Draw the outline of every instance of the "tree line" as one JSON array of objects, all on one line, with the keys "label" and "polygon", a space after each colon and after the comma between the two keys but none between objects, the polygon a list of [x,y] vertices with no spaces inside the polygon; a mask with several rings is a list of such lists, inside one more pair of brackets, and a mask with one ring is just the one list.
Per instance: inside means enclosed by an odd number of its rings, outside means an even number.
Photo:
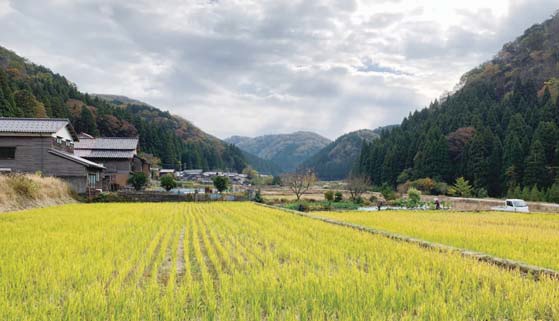
[{"label": "tree line", "polygon": [[497,197],[517,194],[521,191],[537,189],[542,200],[549,198],[546,193],[557,188],[559,157],[559,101],[553,97],[547,87],[539,88],[534,82],[517,79],[512,89],[505,94],[500,94],[491,82],[482,80],[471,83],[443,101],[435,101],[429,107],[409,115],[400,126],[383,132],[379,140],[364,145],[358,164],[359,171],[367,175],[377,185],[386,184],[393,187],[406,182],[423,178],[430,178],[450,184],[462,176],[472,183],[476,194]]}]

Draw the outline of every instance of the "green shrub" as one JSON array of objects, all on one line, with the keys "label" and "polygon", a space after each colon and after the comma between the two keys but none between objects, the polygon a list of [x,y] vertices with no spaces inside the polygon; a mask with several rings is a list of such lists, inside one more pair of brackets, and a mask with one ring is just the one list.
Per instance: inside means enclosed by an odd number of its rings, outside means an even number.
[{"label": "green shrub", "polygon": [[257,190],[254,197],[254,201],[258,203],[264,203],[264,200],[261,195],[261,191],[259,190]]},{"label": "green shrub", "polygon": [[390,186],[385,184],[381,189],[381,194],[383,195],[384,199],[388,201],[397,199],[396,198],[396,195],[394,191]]},{"label": "green shrub", "polygon": [[128,179],[128,183],[132,185],[136,191],[139,191],[143,189],[147,184],[147,176],[142,172],[136,172],[131,175]]},{"label": "green shrub", "polygon": [[326,191],[324,194],[324,196],[325,200],[330,202],[334,200],[334,192],[332,191]]},{"label": "green shrub", "polygon": [[213,178],[213,184],[216,189],[221,193],[228,189],[230,184],[229,178],[224,176],[217,176]]},{"label": "green shrub", "polygon": [[411,206],[412,207],[416,207],[420,204],[421,200],[421,192],[418,190],[414,188],[410,188],[408,191],[408,199]]},{"label": "green shrub", "polygon": [[353,199],[353,203],[358,204],[363,204],[364,202],[363,198],[360,196],[358,196]]},{"label": "green shrub", "polygon": [[476,190],[476,196],[479,198],[487,198],[488,196],[488,194],[487,189],[483,188],[480,188]]},{"label": "green shrub", "polygon": [[435,185],[434,189],[431,192],[432,195],[447,195],[448,193],[449,187],[447,183],[443,182],[436,182]]},{"label": "green shrub", "polygon": [[169,175],[164,175],[164,176],[160,178],[160,183],[163,188],[168,191],[169,191],[174,188],[177,187],[177,183],[174,178],[173,176],[168,174]]},{"label": "green shrub", "polygon": [[339,202],[343,201],[343,194],[339,191],[337,191],[334,196],[334,202]]}]

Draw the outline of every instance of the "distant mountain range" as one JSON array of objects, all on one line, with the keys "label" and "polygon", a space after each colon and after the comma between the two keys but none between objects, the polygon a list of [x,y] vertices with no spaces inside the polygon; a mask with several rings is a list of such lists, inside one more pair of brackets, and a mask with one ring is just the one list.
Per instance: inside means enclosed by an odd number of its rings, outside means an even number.
[{"label": "distant mountain range", "polygon": [[240,136],[235,136],[225,139],[226,142],[236,145],[237,147],[246,152],[273,163],[283,172],[287,172],[294,171],[302,163],[328,145],[332,141],[313,132],[300,131],[295,133],[287,134],[268,135],[251,138]]},{"label": "distant mountain range", "polygon": [[340,180],[346,178],[359,157],[364,142],[370,142],[380,137],[377,132],[381,130],[378,128],[376,133],[374,130],[363,129],[343,135],[301,164],[301,168],[309,168],[313,169],[318,177],[322,180]]},{"label": "distant mountain range", "polygon": [[363,129],[348,133],[341,136],[327,146],[316,154],[308,159],[300,165],[300,168],[306,168],[313,169],[320,180],[341,180],[347,178],[352,170],[358,165],[358,161],[363,145],[380,138],[381,134],[387,134],[400,125],[387,125],[371,130],[367,129]]}]

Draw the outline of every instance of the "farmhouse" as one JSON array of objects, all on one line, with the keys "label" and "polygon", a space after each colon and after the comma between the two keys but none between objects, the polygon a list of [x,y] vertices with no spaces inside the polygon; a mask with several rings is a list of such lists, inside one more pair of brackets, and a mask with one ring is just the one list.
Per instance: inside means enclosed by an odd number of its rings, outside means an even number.
[{"label": "farmhouse", "polygon": [[128,179],[131,173],[138,172],[143,172],[148,178],[150,175],[150,164],[144,159],[138,156],[138,146],[139,140],[137,137],[133,138],[115,137],[104,137],[96,138],[82,132],[79,136],[79,140],[74,147],[74,153],[78,156],[93,162],[100,163],[106,168],[103,173],[103,189],[112,190],[117,190],[127,185]]},{"label": "farmhouse", "polygon": [[44,175],[58,177],[67,181],[76,192],[83,193],[90,189],[101,188],[101,174],[104,169],[103,165],[78,156],[74,154],[75,145],[79,139],[68,119],[40,119],[18,118],[0,118],[0,172],[25,172],[32,173],[39,172]]}]

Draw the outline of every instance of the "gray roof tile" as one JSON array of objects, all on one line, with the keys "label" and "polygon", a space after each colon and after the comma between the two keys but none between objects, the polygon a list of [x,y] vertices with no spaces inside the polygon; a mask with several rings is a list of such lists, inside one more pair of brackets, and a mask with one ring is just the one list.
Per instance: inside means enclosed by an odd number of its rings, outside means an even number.
[{"label": "gray roof tile", "polygon": [[76,143],[74,147],[75,149],[96,150],[136,150],[138,143],[138,138],[132,138],[110,137],[104,137],[92,139],[82,138],[80,141]]},{"label": "gray roof tile", "polygon": [[59,150],[53,149],[48,149],[49,153],[65,158],[88,167],[92,167],[100,169],[104,169],[105,167],[101,165],[88,160],[80,157],[73,154],[70,154]]},{"label": "gray roof tile", "polygon": [[133,150],[100,150],[78,149],[74,149],[74,154],[80,157],[91,158],[102,158],[125,159],[129,159],[133,158],[135,154]]},{"label": "gray roof tile", "polygon": [[0,118],[0,132],[17,133],[49,133],[51,134],[56,132],[69,124],[69,120],[65,119],[39,118],[34,119],[30,118]]}]

